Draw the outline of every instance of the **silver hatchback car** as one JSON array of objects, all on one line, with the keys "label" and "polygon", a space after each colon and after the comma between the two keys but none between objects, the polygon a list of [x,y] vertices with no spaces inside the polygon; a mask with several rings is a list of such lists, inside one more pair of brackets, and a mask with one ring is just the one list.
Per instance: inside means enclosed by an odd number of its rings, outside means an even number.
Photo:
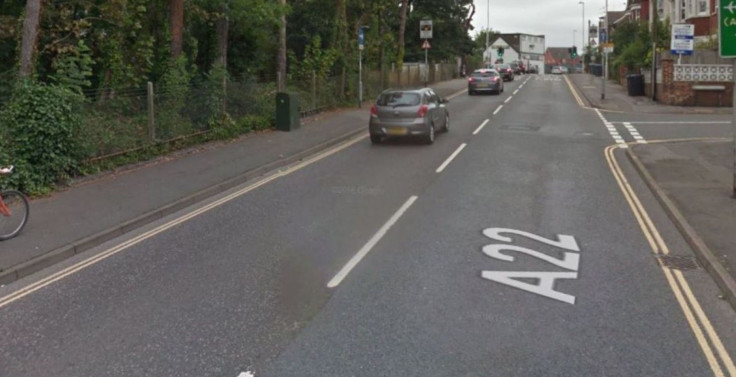
[{"label": "silver hatchback car", "polygon": [[421,136],[426,143],[430,144],[434,142],[436,132],[447,132],[450,126],[449,113],[445,105],[448,101],[444,98],[440,98],[430,87],[421,89],[403,90],[390,89],[381,93],[372,107],[369,124],[369,130],[372,143],[380,143],[385,137],[402,136]]},{"label": "silver hatchback car", "polygon": [[473,95],[477,93],[486,91],[498,94],[504,91],[504,83],[499,72],[492,69],[478,69],[472,73],[468,80],[468,94]]}]

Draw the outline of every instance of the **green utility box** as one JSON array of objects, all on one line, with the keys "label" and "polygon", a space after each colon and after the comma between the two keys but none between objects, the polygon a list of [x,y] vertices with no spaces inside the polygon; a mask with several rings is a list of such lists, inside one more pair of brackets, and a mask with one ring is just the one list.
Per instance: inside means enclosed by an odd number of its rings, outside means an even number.
[{"label": "green utility box", "polygon": [[278,92],[276,95],[276,110],[275,125],[277,130],[284,131],[289,131],[297,129],[300,125],[300,121],[298,101],[298,97],[296,93],[282,92]]}]

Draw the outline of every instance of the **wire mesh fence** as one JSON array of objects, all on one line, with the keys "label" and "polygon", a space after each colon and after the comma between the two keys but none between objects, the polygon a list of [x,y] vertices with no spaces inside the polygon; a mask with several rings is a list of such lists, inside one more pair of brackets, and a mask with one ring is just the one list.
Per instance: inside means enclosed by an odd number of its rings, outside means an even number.
[{"label": "wire mesh fence", "polygon": [[[207,78],[193,81],[186,85],[147,84],[140,87],[128,88],[100,88],[83,91],[86,100],[81,109],[83,124],[77,136],[82,142],[88,160],[98,160],[169,141],[206,133],[222,125],[223,120],[233,123],[236,134],[270,127],[274,124],[276,108],[276,80],[239,79],[235,80]],[[360,84],[357,72],[349,72],[329,77],[318,77],[315,73],[309,77],[287,79],[287,91],[298,94],[299,112],[304,115],[347,105],[357,105]],[[372,100],[383,90],[392,87],[413,87],[457,77],[459,73],[455,64],[437,64],[428,66],[416,63],[407,63],[399,70],[363,71],[363,100]],[[10,95],[0,90],[0,109]]]}]

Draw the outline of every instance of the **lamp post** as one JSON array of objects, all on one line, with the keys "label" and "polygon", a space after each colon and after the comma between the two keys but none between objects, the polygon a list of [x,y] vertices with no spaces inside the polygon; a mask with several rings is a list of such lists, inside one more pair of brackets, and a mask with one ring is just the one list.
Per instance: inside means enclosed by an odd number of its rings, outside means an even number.
[{"label": "lamp post", "polygon": [[[489,63],[491,60],[491,53],[489,50],[489,44],[490,24],[490,0],[487,0],[487,26],[486,35],[485,48],[485,52],[489,54],[487,58]],[[488,62],[484,62],[484,67],[485,65]]]},{"label": "lamp post", "polygon": [[584,1],[579,1],[578,5],[579,4],[582,5],[582,23],[581,28],[582,26],[581,39],[581,55],[584,54],[585,50],[585,40],[586,42],[585,33],[585,13],[584,8],[585,10],[585,5]]}]

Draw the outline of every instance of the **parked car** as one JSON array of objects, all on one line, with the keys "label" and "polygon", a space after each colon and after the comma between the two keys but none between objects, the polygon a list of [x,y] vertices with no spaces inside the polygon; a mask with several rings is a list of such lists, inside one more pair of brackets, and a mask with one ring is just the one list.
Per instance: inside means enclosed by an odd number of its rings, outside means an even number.
[{"label": "parked car", "polygon": [[568,73],[568,71],[567,67],[563,66],[554,66],[551,71],[552,74],[564,74]]},{"label": "parked car", "polygon": [[510,68],[511,67],[515,74],[520,75],[521,73],[521,67],[519,63],[517,62],[513,62],[509,63]]},{"label": "parked car", "polygon": [[469,95],[473,95],[479,92],[495,92],[497,95],[504,91],[504,83],[499,72],[491,69],[478,69],[472,73],[468,80],[468,91]]},{"label": "parked car", "polygon": [[500,73],[504,81],[513,81],[515,77],[514,74],[513,69],[507,64],[495,64],[494,69]]},{"label": "parked car", "polygon": [[448,132],[450,127],[449,112],[445,105],[448,101],[444,98],[441,98],[430,88],[408,90],[388,89],[381,93],[372,107],[369,124],[370,141],[375,144],[380,143],[384,138],[397,136],[401,137],[420,136],[426,143],[430,144],[434,142],[436,132]]}]

